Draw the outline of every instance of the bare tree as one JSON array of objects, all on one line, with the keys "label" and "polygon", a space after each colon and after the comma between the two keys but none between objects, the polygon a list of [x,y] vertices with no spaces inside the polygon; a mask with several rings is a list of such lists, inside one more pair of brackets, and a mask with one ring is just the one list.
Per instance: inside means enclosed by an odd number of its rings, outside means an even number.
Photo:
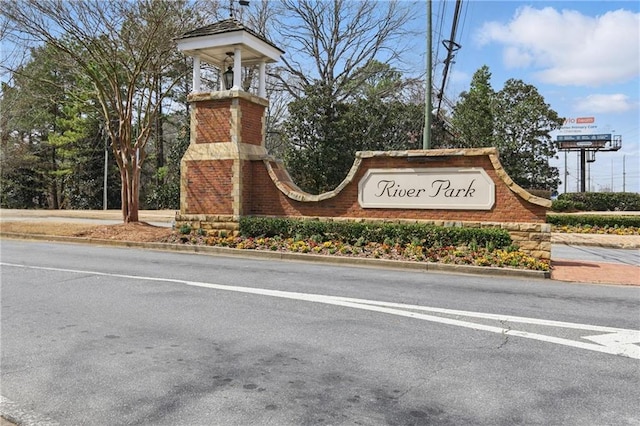
[{"label": "bare tree", "polygon": [[332,90],[332,95],[339,101],[351,95],[352,90],[358,90],[358,84],[354,84],[354,77],[357,71],[374,59],[385,63],[389,63],[399,59],[406,48],[407,24],[411,19],[409,4],[393,0],[388,1],[364,0],[360,1],[344,0],[281,0],[277,26],[278,38],[287,54],[282,59],[284,65],[277,74],[284,88],[295,97],[301,96],[306,88],[318,83]]},{"label": "bare tree", "polygon": [[120,171],[122,186],[121,198],[123,222],[138,222],[138,216],[141,166],[146,157],[145,148],[155,124],[157,114],[163,99],[183,77],[179,75],[161,83],[157,80],[176,63],[183,60],[176,50],[173,38],[193,27],[194,18],[187,8],[185,1],[160,0],[141,0],[134,2],[91,0],[19,0],[3,2],[1,11],[4,40],[27,49],[30,45],[40,45],[46,42],[66,55],[80,73],[92,83],[101,108],[110,144]]}]

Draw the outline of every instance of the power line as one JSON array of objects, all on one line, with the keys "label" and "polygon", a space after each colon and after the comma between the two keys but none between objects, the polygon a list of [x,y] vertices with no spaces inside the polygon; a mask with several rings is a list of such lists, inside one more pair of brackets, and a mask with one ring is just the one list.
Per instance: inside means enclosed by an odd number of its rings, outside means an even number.
[{"label": "power line", "polygon": [[447,50],[447,56],[444,62],[443,78],[440,90],[437,95],[438,99],[438,105],[436,109],[436,115],[439,114],[446,85],[449,70],[456,52],[461,48],[461,45],[455,41],[458,23],[460,18],[460,9],[462,4],[462,0],[456,0],[456,4],[452,23],[451,34],[449,40],[443,40],[442,42]]}]

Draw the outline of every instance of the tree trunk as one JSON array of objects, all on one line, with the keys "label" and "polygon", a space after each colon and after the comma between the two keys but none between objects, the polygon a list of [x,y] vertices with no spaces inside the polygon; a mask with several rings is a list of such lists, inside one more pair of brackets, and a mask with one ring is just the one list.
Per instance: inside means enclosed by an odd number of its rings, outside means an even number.
[{"label": "tree trunk", "polygon": [[131,186],[131,201],[129,211],[130,218],[130,222],[139,222],[139,197],[140,181],[141,169],[138,165],[137,159],[134,163],[134,165]]},{"label": "tree trunk", "polygon": [[121,194],[122,212],[124,224],[125,223],[139,222],[139,200],[138,202],[139,193],[140,173],[137,168],[137,164],[134,160],[132,168],[126,165],[120,171],[122,185]]}]

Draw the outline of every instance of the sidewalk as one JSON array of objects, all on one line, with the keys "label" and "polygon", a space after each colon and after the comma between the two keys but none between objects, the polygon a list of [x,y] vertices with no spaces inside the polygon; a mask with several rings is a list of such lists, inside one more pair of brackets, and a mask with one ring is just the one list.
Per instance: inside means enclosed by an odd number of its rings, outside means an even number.
[{"label": "sidewalk", "polygon": [[[36,219],[41,220],[60,221],[67,220],[71,222],[77,221],[92,220],[112,221],[115,223],[122,223],[123,217],[121,210],[38,210],[16,209],[0,209],[0,223],[4,221],[28,221]],[[139,220],[150,223],[161,223],[169,226],[175,220],[176,210],[139,210]]]},{"label": "sidewalk", "polygon": [[554,246],[558,247],[560,245],[589,247],[596,248],[608,248],[634,251],[638,254],[640,247],[640,236],[635,235],[627,236],[600,234],[579,234],[553,233],[552,238],[552,268],[551,279],[560,281],[583,282],[610,284],[635,285],[640,287],[640,264],[633,265],[622,263],[613,262],[603,256],[597,261],[584,259],[564,259],[554,254]]},{"label": "sidewalk", "polygon": [[587,234],[553,233],[552,236],[552,244],[578,245],[610,248],[629,249],[640,249],[640,236],[635,235],[627,236],[604,234]]}]

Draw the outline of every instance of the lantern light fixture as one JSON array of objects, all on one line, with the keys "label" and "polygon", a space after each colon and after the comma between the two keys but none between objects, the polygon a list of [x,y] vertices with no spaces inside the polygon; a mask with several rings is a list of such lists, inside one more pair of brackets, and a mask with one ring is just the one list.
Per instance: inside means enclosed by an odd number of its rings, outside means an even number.
[{"label": "lantern light fixture", "polygon": [[226,64],[228,58],[231,62],[227,67],[227,70],[223,74],[223,79],[226,90],[230,90],[233,86],[234,81],[233,62],[233,52],[226,52],[227,57],[225,60],[223,65],[227,66]]}]

